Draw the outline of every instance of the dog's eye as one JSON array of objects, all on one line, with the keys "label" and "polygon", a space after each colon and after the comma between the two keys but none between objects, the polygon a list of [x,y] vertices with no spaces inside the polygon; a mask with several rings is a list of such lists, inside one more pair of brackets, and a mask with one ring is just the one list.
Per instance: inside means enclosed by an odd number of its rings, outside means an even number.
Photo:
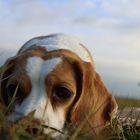
[{"label": "dog's eye", "polygon": [[20,87],[19,89],[18,85],[14,84],[9,84],[7,87],[7,93],[9,98],[14,98],[12,97],[19,98],[20,94]]},{"label": "dog's eye", "polygon": [[54,93],[54,97],[56,97],[62,100],[65,100],[71,97],[71,91],[68,89],[64,87],[60,86],[61,87],[56,87]]},{"label": "dog's eye", "polygon": [[7,88],[8,92],[13,93],[14,93],[17,87],[18,86],[14,84],[10,84],[10,86],[9,84]]}]

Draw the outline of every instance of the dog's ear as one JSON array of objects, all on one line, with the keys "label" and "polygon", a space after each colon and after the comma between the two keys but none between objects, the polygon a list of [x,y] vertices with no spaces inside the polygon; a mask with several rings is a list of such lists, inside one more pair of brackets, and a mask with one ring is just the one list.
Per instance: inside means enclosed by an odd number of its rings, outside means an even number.
[{"label": "dog's ear", "polygon": [[12,75],[12,73],[15,63],[16,60],[15,57],[11,57],[13,58],[9,58],[1,68],[0,77],[0,95],[2,102],[6,105],[8,105],[8,99],[6,90],[6,86],[9,79]]},{"label": "dog's ear", "polygon": [[71,122],[77,125],[82,127],[84,128],[80,131],[91,131],[95,133],[93,134],[97,134],[102,131],[104,127],[107,122],[110,122],[113,117],[117,111],[117,106],[116,102],[114,98],[108,91],[104,85],[98,73],[96,73],[94,68],[92,64],[90,63],[84,63],[82,68],[79,69],[79,74],[77,78],[78,80],[77,87],[77,96],[72,109],[71,114]]}]

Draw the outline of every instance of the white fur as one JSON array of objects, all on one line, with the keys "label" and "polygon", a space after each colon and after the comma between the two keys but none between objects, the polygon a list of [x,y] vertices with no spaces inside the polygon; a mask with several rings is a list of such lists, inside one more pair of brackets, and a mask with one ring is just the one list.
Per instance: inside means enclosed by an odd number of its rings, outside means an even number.
[{"label": "white fur", "polygon": [[[48,126],[50,126],[59,130],[61,130],[63,128],[65,120],[65,116],[63,108],[58,108],[60,107],[55,108],[55,111],[54,111],[52,106],[49,100],[48,100],[47,104],[43,104],[43,102],[40,107],[41,108],[38,108],[35,112],[34,117],[38,119],[42,119],[45,123],[44,124]],[[44,133],[48,134],[49,133],[53,131],[50,129],[44,129]]]},{"label": "white fur", "polygon": [[[34,116],[36,118],[41,119],[44,123],[44,124],[57,129],[62,129],[64,124],[65,119],[64,112],[63,108],[56,107],[55,111],[47,97],[46,88],[44,84],[45,78],[56,66],[58,64],[62,61],[61,58],[55,58],[48,60],[44,61],[44,60],[38,57],[32,57],[28,59],[28,61],[26,67],[27,74],[29,75],[31,81],[32,87],[32,89],[29,95],[21,104],[22,105],[17,105],[15,108],[15,112],[11,114],[8,118],[11,121],[16,121],[22,117],[28,115],[30,112],[35,111]],[[46,129],[43,131],[46,133],[51,132]]]},{"label": "white fur", "polygon": [[80,41],[77,39],[67,35],[63,34],[53,34],[53,35],[48,37],[48,36],[41,38],[43,39],[38,38],[32,39],[25,44],[22,48],[20,52],[21,53],[27,49],[32,47],[34,45],[46,47],[47,50],[50,51],[60,49],[66,49],[71,51],[75,53],[84,61],[90,62],[92,61],[88,52],[84,47],[80,45]]}]

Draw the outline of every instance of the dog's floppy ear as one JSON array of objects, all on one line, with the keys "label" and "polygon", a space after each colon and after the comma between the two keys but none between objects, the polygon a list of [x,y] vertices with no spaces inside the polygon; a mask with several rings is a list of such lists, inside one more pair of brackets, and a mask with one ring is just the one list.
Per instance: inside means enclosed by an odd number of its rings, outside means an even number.
[{"label": "dog's floppy ear", "polygon": [[6,86],[9,79],[12,75],[12,73],[15,63],[15,57],[11,57],[13,58],[9,58],[1,68],[0,77],[0,95],[2,102],[6,105],[8,105],[8,98],[6,92]]},{"label": "dog's floppy ear", "polygon": [[[76,99],[73,106],[71,113],[71,122],[77,125],[78,126],[83,125],[83,127],[82,131],[91,131],[95,133],[93,134],[97,134],[102,131],[104,127],[107,122],[110,122],[117,110],[117,106],[116,102],[114,98],[108,91],[101,80],[100,76],[96,73],[94,68],[92,64],[90,63],[85,63],[82,65],[84,65],[81,70],[81,75],[78,75],[80,79],[77,85],[82,87],[78,87],[77,94],[78,97]],[[80,83],[81,81],[81,85]]]}]

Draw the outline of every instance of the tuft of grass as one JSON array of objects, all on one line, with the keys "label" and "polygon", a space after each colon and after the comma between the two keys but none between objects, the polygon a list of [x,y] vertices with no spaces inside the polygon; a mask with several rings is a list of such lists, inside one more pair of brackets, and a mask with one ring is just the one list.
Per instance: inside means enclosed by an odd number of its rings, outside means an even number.
[{"label": "tuft of grass", "polygon": [[[130,107],[130,111],[126,115],[125,120],[122,119],[120,113],[117,118],[114,119],[111,125],[107,125],[103,133],[99,136],[94,136],[91,134],[85,133],[87,134],[81,134],[79,133],[79,129],[72,125],[69,125],[68,128],[69,132],[60,132],[62,136],[61,140],[104,140],[136,140],[140,139],[140,125],[138,125],[138,124],[140,120],[140,111],[134,121],[133,117],[133,113],[134,109]],[[32,129],[32,123],[31,125],[32,119],[33,113],[32,113],[25,117],[17,123],[15,124],[9,124],[6,118],[5,109],[1,104],[0,107],[0,139],[3,140],[49,140],[53,139],[50,136],[50,135],[43,134],[42,129],[45,127],[49,127],[47,126],[38,125],[33,127],[40,129],[39,133],[35,133],[31,131],[30,131],[29,127],[30,125]],[[129,98],[129,103],[132,103],[133,106],[135,100],[130,101],[130,99]],[[55,131],[59,132],[59,130],[54,130],[53,128],[49,128],[52,129]],[[122,102],[123,99],[121,99]],[[125,102],[126,100],[126,99],[124,100]],[[75,135],[76,133],[76,137]]]}]

